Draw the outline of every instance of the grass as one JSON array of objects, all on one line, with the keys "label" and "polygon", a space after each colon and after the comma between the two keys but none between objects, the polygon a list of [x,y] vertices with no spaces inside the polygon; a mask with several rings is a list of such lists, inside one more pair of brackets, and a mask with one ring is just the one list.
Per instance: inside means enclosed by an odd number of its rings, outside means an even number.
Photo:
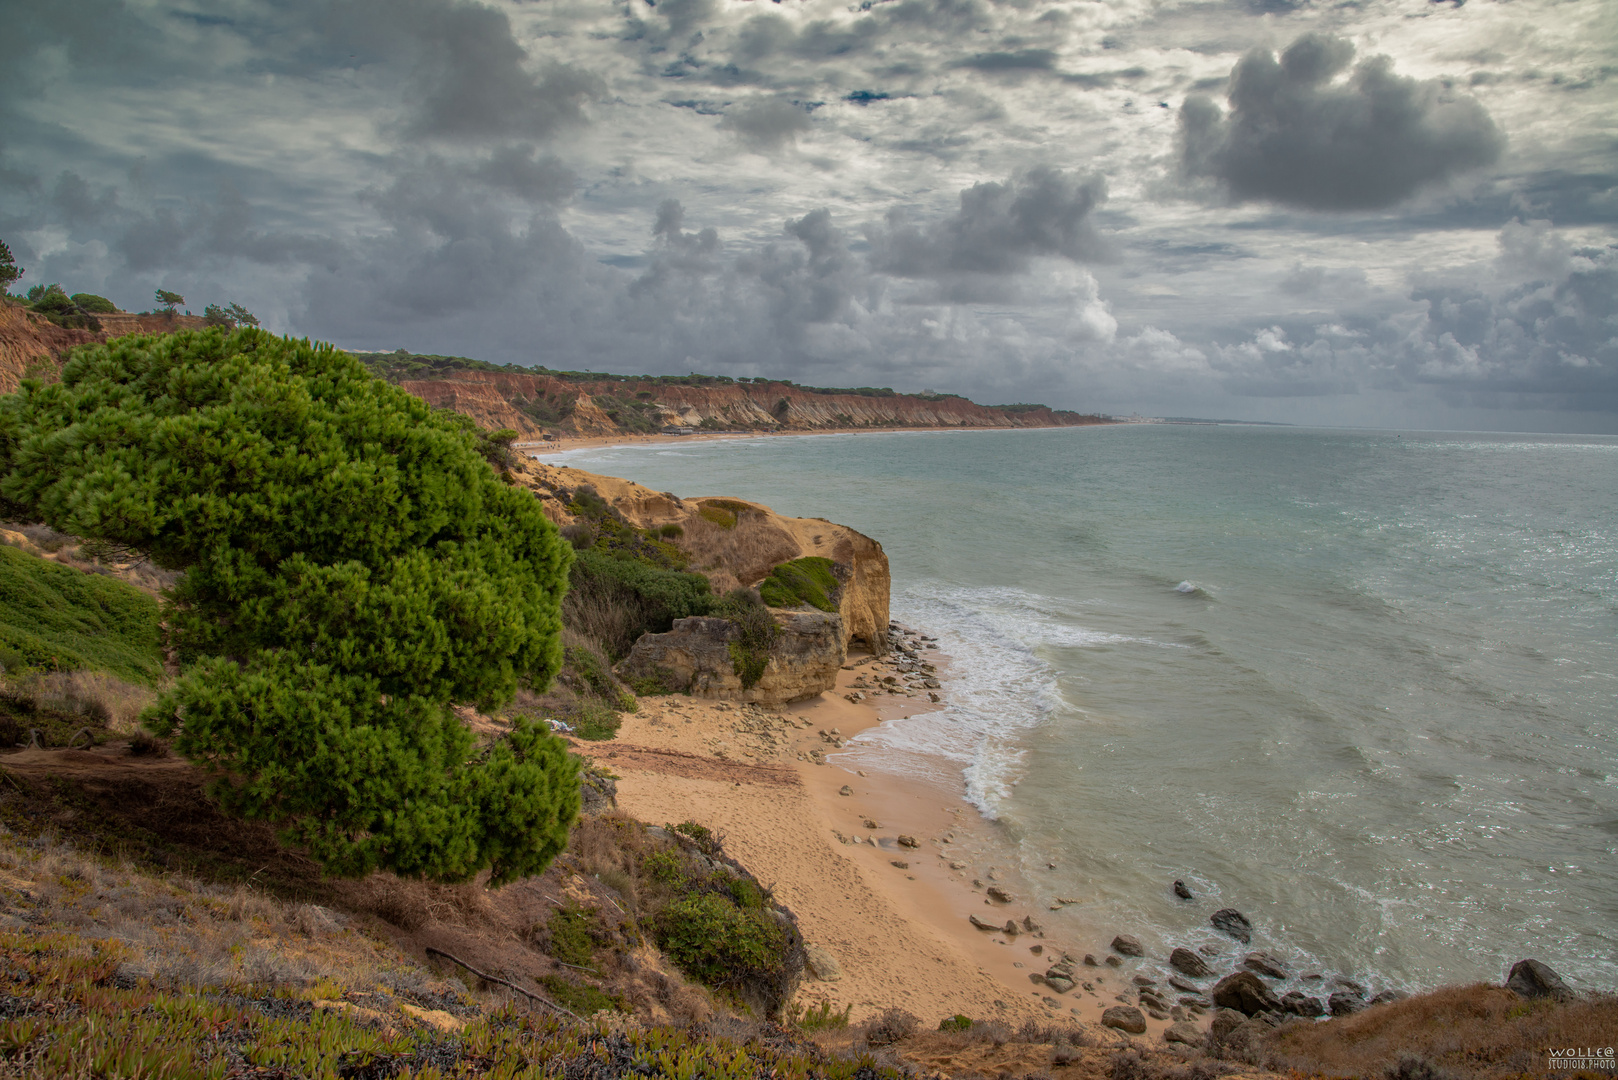
[{"label": "grass", "polygon": [[1548,1071],[1548,1047],[1609,1045],[1618,1029],[1618,997],[1606,994],[1562,1003],[1549,999],[1525,1000],[1503,987],[1477,984],[1448,987],[1318,1024],[1290,1025],[1266,1039],[1261,1050],[1273,1066],[1321,1076],[1382,1076],[1399,1070],[1481,1078],[1505,1078]]},{"label": "grass", "polygon": [[0,662],[9,671],[25,667],[56,671],[91,669],[104,670],[128,681],[153,684],[163,675],[158,605],[149,595],[121,581],[67,567],[8,545],[0,545]]},{"label": "grass", "polygon": [[759,593],[765,604],[777,608],[793,608],[807,605],[826,612],[838,612],[838,598],[841,586],[834,572],[835,565],[831,559],[817,556],[809,556],[783,563],[773,568],[769,575],[758,587]]}]

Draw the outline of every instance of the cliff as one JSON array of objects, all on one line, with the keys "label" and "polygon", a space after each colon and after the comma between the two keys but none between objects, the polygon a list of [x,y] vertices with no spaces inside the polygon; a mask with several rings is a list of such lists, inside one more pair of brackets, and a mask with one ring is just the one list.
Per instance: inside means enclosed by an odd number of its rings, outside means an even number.
[{"label": "cliff", "polygon": [[529,460],[516,462],[512,477],[538,495],[548,516],[560,526],[574,525],[576,518],[568,508],[582,488],[593,490],[630,524],[647,530],[676,525],[681,533],[671,541],[689,556],[692,567],[705,573],[718,593],[739,585],[756,586],[778,564],[807,556],[825,557],[843,569],[838,605],[844,649],[856,642],[875,653],[887,652],[890,581],[888,560],[879,542],[851,528],[816,518],[792,518],[777,514],[765,505],[738,500],[707,497],[685,499],[624,480]]},{"label": "cliff", "polygon": [[12,393],[29,372],[52,372],[68,350],[78,345],[99,343],[130,333],[164,333],[182,329],[198,329],[208,325],[201,317],[178,315],[142,315],[123,313],[97,315],[102,330],[65,329],[15,303],[0,300],[0,393]]},{"label": "cliff", "polygon": [[824,390],[781,381],[755,381],[696,375],[685,377],[615,376],[502,367],[454,358],[427,358],[431,363],[395,359],[395,354],[359,354],[379,374],[435,406],[459,411],[491,429],[512,429],[528,440],[550,433],[609,436],[622,433],[650,433],[669,426],[708,430],[795,431],[904,428],[1018,428],[1089,425],[1107,422],[1106,418],[1036,405],[985,406],[951,394],[899,394],[887,389]]}]

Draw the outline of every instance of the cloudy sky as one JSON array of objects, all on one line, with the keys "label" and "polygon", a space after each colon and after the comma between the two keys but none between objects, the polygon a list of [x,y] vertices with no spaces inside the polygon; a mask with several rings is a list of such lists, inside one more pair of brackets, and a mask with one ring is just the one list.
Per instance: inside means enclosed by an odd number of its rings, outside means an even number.
[{"label": "cloudy sky", "polygon": [[575,369],[780,376],[806,383],[959,391],[984,402],[1037,400],[1074,409],[1374,426],[1618,432],[1618,11],[1609,0],[655,0],[50,0],[0,0],[0,224],[31,285],[56,281],[142,311],[158,287],[184,293],[190,307],[238,301],[273,328],[361,349],[407,349]]}]

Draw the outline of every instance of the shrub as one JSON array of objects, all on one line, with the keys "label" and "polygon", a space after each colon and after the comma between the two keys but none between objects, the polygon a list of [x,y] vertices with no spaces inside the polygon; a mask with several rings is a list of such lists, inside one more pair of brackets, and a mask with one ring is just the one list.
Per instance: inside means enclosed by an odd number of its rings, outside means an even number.
[{"label": "shrub", "polygon": [[939,1023],[938,1030],[944,1032],[967,1032],[972,1026],[973,1022],[971,1018],[962,1014],[957,1014],[943,1020]]},{"label": "shrub", "polygon": [[852,1004],[847,1005],[841,1012],[835,1011],[829,1001],[823,1001],[817,1006],[806,1009],[798,1003],[794,1003],[789,1007],[788,1018],[790,1026],[808,1032],[846,1029],[849,1023],[852,1008]]},{"label": "shrub", "polygon": [[751,688],[759,682],[767,667],[771,651],[779,635],[779,626],[757,592],[743,588],[732,590],[716,608],[714,613],[730,620],[737,628],[737,636],[727,644],[735,674],[740,678],[743,688]]},{"label": "shrub", "polygon": [[658,528],[656,531],[658,535],[666,539],[676,539],[684,536],[684,529],[678,523],[667,523]]},{"label": "shrub", "polygon": [[594,910],[570,905],[553,911],[546,925],[547,952],[558,961],[583,967],[592,964],[598,941],[598,916]]},{"label": "shrub", "polygon": [[705,826],[693,821],[688,820],[672,827],[671,831],[688,838],[697,849],[705,855],[712,857],[719,855],[722,851],[724,837],[720,834],[716,834]]},{"label": "shrub", "polygon": [[815,556],[809,556],[778,565],[758,587],[761,598],[766,605],[778,608],[791,608],[806,604],[827,612],[835,612],[839,609],[837,601],[841,586],[834,572],[835,565],[831,559]]},{"label": "shrub", "polygon": [[588,696],[580,699],[577,713],[572,724],[574,734],[579,738],[590,741],[605,741],[614,738],[621,726],[622,721],[617,711],[593,698]]},{"label": "shrub", "polygon": [[159,737],[178,730],[173,747],[216,774],[211,794],[234,814],[275,822],[330,873],[358,876],[379,868],[446,881],[465,881],[487,867],[495,884],[540,871],[562,848],[579,803],[576,767],[559,740],[525,722],[474,758],[472,735],[451,709],[454,703],[500,708],[524,681],[543,688],[560,665],[560,603],[571,555],[531,494],[503,484],[482,457],[470,421],[446,416],[374,377],[344,352],[250,329],[128,337],[72,353],[55,385],[29,381],[0,403],[0,513],[87,538],[111,551],[147,554],[161,568],[186,571],[169,592],[162,614],[183,671],[145,720]]},{"label": "shrub", "polygon": [[81,311],[93,314],[106,314],[117,313],[119,309],[107,298],[95,294],[83,293],[72,294],[70,299]]},{"label": "shrub", "polygon": [[901,1009],[887,1008],[865,1027],[865,1043],[872,1048],[884,1047],[903,1040],[915,1032],[919,1021],[915,1016]]},{"label": "shrub", "polygon": [[616,554],[593,547],[579,552],[570,574],[571,589],[565,602],[568,624],[602,643],[615,659],[627,655],[635,639],[643,634],[669,631],[674,619],[710,613],[714,603],[711,587],[703,575],[655,566],[627,554]]},{"label": "shrub", "polygon": [[781,970],[792,942],[791,933],[765,910],[742,910],[728,899],[709,892],[676,900],[658,915],[654,932],[659,946],[685,973],[716,989],[737,989],[745,981],[767,979]]},{"label": "shrub", "polygon": [[627,1012],[633,1008],[628,1001],[621,996],[608,994],[595,987],[573,982],[557,975],[546,975],[537,979],[557,1004],[581,1016],[589,1016],[595,1013],[609,1010]]}]

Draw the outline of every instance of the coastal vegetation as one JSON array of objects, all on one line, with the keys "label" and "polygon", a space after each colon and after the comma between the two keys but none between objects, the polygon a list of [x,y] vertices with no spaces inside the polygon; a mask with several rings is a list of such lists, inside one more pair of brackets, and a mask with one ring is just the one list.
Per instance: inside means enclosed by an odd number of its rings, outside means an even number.
[{"label": "coastal vegetation", "polygon": [[140,590],[115,578],[92,574],[31,555],[12,545],[0,545],[0,667],[7,671],[34,668],[48,671],[103,670],[130,681],[153,684],[162,673],[160,617],[157,601]]},{"label": "coastal vegetation", "polygon": [[758,587],[763,601],[773,607],[786,608],[808,605],[827,612],[838,611],[836,599],[841,586],[835,575],[833,560],[824,557],[810,556],[783,563],[773,568],[767,578]]},{"label": "coastal vegetation", "polygon": [[441,880],[466,880],[487,867],[498,883],[538,871],[561,849],[578,804],[573,764],[554,737],[525,722],[473,757],[473,738],[450,708],[457,701],[498,708],[524,683],[542,689],[560,665],[560,602],[571,553],[529,495],[505,485],[491,470],[469,426],[374,378],[346,353],[253,330],[218,330],[132,338],[76,352],[53,385],[29,382],[0,404],[0,511],[10,520],[44,523],[115,553],[140,553],[165,569],[185,571],[166,596],[163,618],[182,672],[145,717],[146,726],[217,776],[212,795],[237,815],[274,822],[331,873],[359,875],[380,867]]}]

